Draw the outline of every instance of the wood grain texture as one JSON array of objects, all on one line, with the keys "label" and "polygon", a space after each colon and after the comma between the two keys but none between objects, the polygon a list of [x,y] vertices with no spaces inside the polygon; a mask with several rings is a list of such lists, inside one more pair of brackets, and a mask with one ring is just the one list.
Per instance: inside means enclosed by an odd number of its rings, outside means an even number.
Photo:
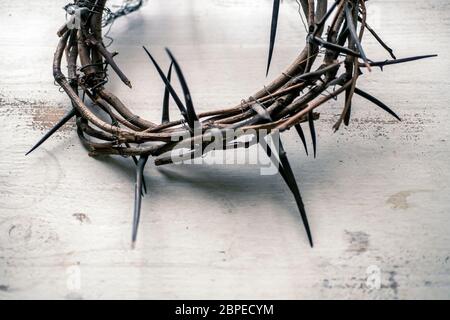
[{"label": "wood grain texture", "polygon": [[[315,242],[315,249],[310,249],[292,196],[279,176],[261,176],[257,165],[173,166],[159,169],[149,164],[145,173],[149,194],[144,198],[137,250],[130,250],[130,241],[133,200],[134,168],[131,159],[111,158],[90,159],[79,142],[71,122],[34,154],[25,158],[24,153],[69,107],[69,100],[52,84],[51,61],[56,41],[55,32],[65,17],[61,8],[67,1],[40,1],[46,6],[34,6],[23,0],[2,0],[0,15],[0,58],[2,69],[0,86],[0,299],[29,298],[80,299],[140,298],[280,298],[359,299],[450,298],[450,166],[449,92],[450,4],[447,0],[401,1],[376,0],[368,2],[369,22],[395,50],[398,57],[432,53],[441,55],[437,59],[375,70],[361,78],[360,86],[393,107],[404,121],[398,123],[363,99],[357,98],[352,109],[351,126],[333,134],[331,127],[338,118],[343,101],[331,102],[321,110],[321,119],[317,122],[318,142],[318,159],[306,158],[300,140],[292,130],[285,135],[285,147],[302,190]],[[264,83],[270,25],[271,1],[247,0],[150,1],[140,12],[116,22],[110,35],[116,39],[111,49],[120,52],[117,61],[133,83],[133,91],[124,86],[113,75],[109,87],[137,113],[155,121],[159,120],[164,88],[140,47],[148,45],[159,61],[168,65],[163,48],[170,47],[182,65],[198,112],[234,105]],[[281,7],[277,44],[269,78],[277,74],[294,59],[305,38],[295,1],[285,1]],[[371,37],[367,36],[364,44],[369,58],[380,60],[388,57]],[[367,269],[375,265],[381,270],[381,289],[370,289],[367,285]],[[70,283],[79,271],[81,285],[78,290]]]}]

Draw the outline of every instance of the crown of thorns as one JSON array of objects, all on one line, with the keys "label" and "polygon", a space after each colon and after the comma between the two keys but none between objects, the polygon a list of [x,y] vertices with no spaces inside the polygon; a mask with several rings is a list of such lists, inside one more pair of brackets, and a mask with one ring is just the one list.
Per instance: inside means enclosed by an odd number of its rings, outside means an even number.
[{"label": "crown of thorns", "polygon": [[[115,72],[124,84],[131,88],[131,82],[113,59],[117,53],[111,53],[105,45],[102,28],[110,24],[117,18],[137,10],[142,6],[143,1],[127,0],[115,13],[106,8],[106,0],[79,0],[64,7],[71,18],[56,32],[60,38],[53,60],[53,74],[57,83],[72,101],[70,110],[27,154],[33,151],[68,121],[75,117],[79,138],[92,155],[116,155],[130,157],[136,164],[135,203],[132,230],[132,244],[136,241],[141,208],[141,201],[146,188],[143,172],[149,157],[154,157],[156,166],[173,163],[173,158],[166,155],[176,150],[189,148],[182,158],[187,159],[203,156],[212,140],[208,138],[210,128],[219,133],[219,145],[222,150],[249,147],[254,144],[265,145],[264,149],[293,194],[311,246],[313,241],[305,209],[297,183],[281,141],[278,145],[278,150],[272,150],[258,133],[251,142],[239,143],[235,140],[241,135],[263,132],[267,135],[295,128],[308,155],[306,139],[301,123],[307,123],[310,131],[314,156],[316,156],[316,134],[314,122],[319,117],[314,111],[329,100],[345,93],[345,100],[342,112],[333,128],[337,131],[343,122],[347,126],[350,122],[352,99],[355,94],[361,96],[399,120],[401,120],[386,104],[356,86],[358,78],[375,67],[382,68],[386,66],[432,57],[436,55],[419,56],[397,59],[392,50],[367,23],[365,0],[335,0],[329,8],[327,0],[302,0],[298,1],[306,18],[308,33],[305,47],[291,65],[279,76],[269,84],[234,107],[197,114],[190,93],[185,77],[178,62],[170,50],[165,49],[172,62],[166,74],[148,50],[144,49],[165,85],[161,123],[154,123],[135,114],[111,92],[106,89],[109,67]],[[367,30],[388,53],[392,59],[383,61],[373,61],[368,58],[362,46],[362,40]],[[271,26],[267,73],[269,69],[276,37],[280,0],[274,0]],[[169,103],[172,98],[181,114],[181,118],[173,121],[169,117]],[[183,102],[171,83],[173,68],[176,74],[182,90]],[[65,54],[68,70],[67,76],[61,72],[61,63]],[[106,111],[109,121],[102,120],[98,115],[99,110]],[[323,59],[319,67],[312,69],[318,56]],[[231,129],[237,132],[231,139],[224,133]]]}]

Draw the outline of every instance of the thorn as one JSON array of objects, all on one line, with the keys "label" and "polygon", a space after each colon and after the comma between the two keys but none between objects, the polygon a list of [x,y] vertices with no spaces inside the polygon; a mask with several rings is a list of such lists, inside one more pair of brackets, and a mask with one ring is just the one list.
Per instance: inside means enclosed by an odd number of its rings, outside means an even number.
[{"label": "thorn", "polygon": [[353,21],[352,11],[351,13],[350,5],[348,3],[345,5],[345,12],[347,25],[351,35],[358,49],[359,53],[361,57],[364,61],[364,65],[368,68],[369,72],[371,72],[370,64],[369,63],[356,31],[355,25]]},{"label": "thorn", "polygon": [[302,199],[295,177],[293,173],[285,151],[282,145],[281,138],[279,141],[279,150],[278,154],[280,161],[273,155],[273,151],[263,138],[260,142],[261,145],[272,162],[278,169],[279,172],[285,182],[293,194],[305,228],[309,242],[311,247],[313,247],[313,242],[308,220]]},{"label": "thorn", "polygon": [[402,121],[401,119],[394,111],[381,101],[369,94],[360,89],[356,88],[355,89],[355,93],[368,100],[387,112],[397,119],[398,121]]},{"label": "thorn", "polygon": [[147,155],[140,156],[136,170],[135,198],[135,202],[133,219],[132,242],[132,247],[134,247],[134,243],[136,242],[140,217],[142,197],[141,191],[142,193],[143,172],[149,156]]},{"label": "thorn", "polygon": [[300,138],[301,139],[304,146],[307,157],[309,155],[308,152],[306,140],[303,130],[300,124],[299,123],[295,125],[295,127],[297,131]]},{"label": "thorn", "polygon": [[[170,121],[169,105],[170,105],[170,93],[168,88],[166,85],[165,89],[163,101],[162,121],[162,124],[167,123]],[[171,81],[172,71],[173,65],[173,61],[170,65],[167,76],[167,80],[168,80],[170,84]]]},{"label": "thorn", "polygon": [[192,98],[187,83],[180,66],[175,58],[171,52],[167,47],[166,49],[165,49],[171,60],[174,66],[184,94],[185,100],[186,109],[188,118],[188,122],[191,129],[194,129],[195,123],[199,120],[196,114],[192,100]]},{"label": "thorn", "polygon": [[184,106],[171,84],[166,77],[157,62],[146,48],[144,45],[143,48],[154,65],[158,73],[165,84],[166,87],[169,91],[171,95],[179,109],[180,112],[183,116],[188,123],[189,121],[188,117],[187,115],[185,106]]},{"label": "thorn", "polygon": [[[278,169],[278,171],[293,194],[298,208],[309,240],[310,246],[313,247],[313,242],[311,233],[306,213],[302,199],[295,177],[293,173],[285,151],[282,144],[281,137],[277,135],[279,143],[279,150],[278,155],[281,161],[281,164],[273,155],[273,153],[270,147],[266,142],[264,138],[260,139],[258,137],[259,143],[266,152],[269,158]],[[270,114],[266,115],[270,118]]]},{"label": "thorn", "polygon": [[348,98],[349,100],[350,98],[351,89],[347,89],[349,90],[346,90],[345,98],[346,104],[349,103],[347,112],[346,113],[344,118],[344,122],[345,126],[349,126],[351,117],[352,101],[348,102]]},{"label": "thorn", "polygon": [[[143,175],[143,188],[146,195],[147,193],[147,189],[145,177]],[[132,159],[136,166],[138,165],[138,160],[136,156],[132,156]],[[129,144],[127,144],[127,147],[129,147]],[[143,197],[143,193],[141,191],[141,193]]]},{"label": "thorn", "polygon": [[318,37],[314,37],[313,36],[312,41],[324,47],[324,48],[332,50],[337,52],[338,53],[343,53],[351,56],[358,57],[362,57],[359,53],[345,47],[332,43],[330,43]]},{"label": "thorn", "polygon": [[293,173],[286,153],[283,147],[281,140],[279,142],[279,150],[280,148],[279,156],[285,172],[287,179],[292,186],[294,190],[294,196],[305,228],[307,235],[311,248],[313,247],[313,242],[308,220],[307,216],[302,199],[295,177]]},{"label": "thorn", "polygon": [[438,57],[438,55],[437,54],[433,54],[431,55],[415,56],[411,57],[398,59],[394,60],[389,60],[373,62],[370,63],[370,66],[375,67],[381,67],[381,68],[385,66],[390,65],[405,63],[414,61],[436,57]]},{"label": "thorn", "polygon": [[123,73],[114,60],[113,54],[112,54],[105,48],[104,44],[96,39],[91,35],[90,35],[87,40],[92,46],[95,46],[99,53],[103,56],[106,61],[112,68],[116,73],[124,84],[128,86],[130,88],[132,88],[131,82],[129,80],[124,73]]},{"label": "thorn", "polygon": [[344,122],[345,126],[349,126],[351,117],[351,111],[352,107],[350,104],[346,114],[345,115]]},{"label": "thorn", "polygon": [[275,43],[277,28],[278,20],[280,5],[280,0],[274,0],[273,5],[272,17],[271,26],[270,42],[269,49],[268,61],[267,65],[266,76],[267,78],[269,71],[271,62]]},{"label": "thorn", "polygon": [[313,111],[310,111],[308,114],[308,120],[311,136],[313,145],[314,157],[315,158],[316,158],[317,150],[317,144],[315,127],[314,122],[313,115]]},{"label": "thorn", "polygon": [[340,0],[335,0],[333,4],[330,7],[326,13],[317,24],[316,32],[322,28],[326,22],[333,12],[337,7],[340,2]]},{"label": "thorn", "polygon": [[75,116],[76,112],[76,110],[72,108],[63,118],[59,121],[30,149],[25,155],[26,156],[28,155],[36,149],[55,133],[58,130],[65,124],[73,117]]}]

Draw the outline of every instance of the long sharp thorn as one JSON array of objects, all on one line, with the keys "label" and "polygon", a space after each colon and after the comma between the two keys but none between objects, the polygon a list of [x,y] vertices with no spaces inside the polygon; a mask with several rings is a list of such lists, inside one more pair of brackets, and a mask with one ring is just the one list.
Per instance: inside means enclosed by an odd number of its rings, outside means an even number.
[{"label": "long sharp thorn", "polygon": [[351,108],[352,110],[351,102],[348,108],[346,115],[345,113],[344,122],[345,126],[349,126],[351,117]]},{"label": "long sharp thorn", "polygon": [[397,119],[399,121],[401,121],[401,118],[391,109],[385,104],[376,98],[362,90],[358,88],[355,88],[355,93],[364,98],[368,100],[387,112]]},{"label": "long sharp thorn", "polygon": [[148,155],[144,155],[139,158],[138,164],[136,170],[135,198],[135,202],[133,219],[132,240],[132,248],[134,248],[137,238],[138,229],[140,218],[141,207],[142,199],[142,194],[143,172],[146,164],[148,160]]},{"label": "long sharp thorn", "polygon": [[364,51],[359,38],[356,31],[355,25],[353,21],[353,18],[352,13],[350,9],[350,5],[348,4],[346,5],[345,6],[345,12],[347,24],[348,27],[351,35],[356,44],[357,47],[362,59],[363,59],[365,64],[369,71],[371,70],[370,65]]},{"label": "long sharp thorn", "polygon": [[272,17],[271,26],[270,42],[269,49],[268,60],[266,73],[266,77],[268,75],[272,58],[275,42],[277,30],[278,20],[280,5],[280,0],[274,0],[273,5]]},{"label": "long sharp thorn", "polygon": [[[147,190],[145,178],[144,176],[143,181],[143,187],[145,194],[147,194]],[[137,166],[138,164],[138,158],[136,156],[132,156],[132,159],[135,165]],[[127,143],[125,143],[126,147],[128,148],[131,146]]]},{"label": "long sharp thorn", "polygon": [[271,148],[268,144],[264,142],[265,143],[260,143],[267,155],[271,160],[274,165],[278,168],[278,171],[282,177],[285,182],[288,186],[292,193],[294,193],[295,192],[288,180],[287,176],[282,165],[274,155],[274,154]]},{"label": "long sharp thorn", "polygon": [[327,49],[329,49],[337,52],[338,53],[343,53],[356,57],[361,57],[361,54],[357,52],[342,46],[332,43],[330,43],[318,37],[313,37],[312,40],[313,41]]},{"label": "long sharp thorn", "polygon": [[[147,189],[146,184],[145,177],[143,177],[143,189],[145,194],[147,194]],[[138,160],[136,156],[132,156],[132,159],[136,166],[138,165]],[[142,191],[141,194],[143,195]]]},{"label": "long sharp thorn", "polygon": [[[316,36],[319,31],[324,27],[325,23],[331,15],[336,8],[338,4],[339,4],[341,0],[335,0],[335,2],[333,3],[325,14],[318,23],[316,23],[315,29],[313,33],[313,36]],[[306,13],[305,14],[306,16]]]},{"label": "long sharp thorn", "polygon": [[198,118],[196,114],[192,100],[192,98],[187,83],[180,66],[175,58],[171,52],[167,47],[166,51],[170,58],[174,66],[184,94],[187,113],[189,125],[191,129],[193,129],[196,121],[197,122],[198,122]]},{"label": "long sharp thorn", "polygon": [[340,64],[341,63],[336,63],[320,68],[318,70],[303,74],[294,78],[291,80],[293,84],[296,84],[302,82],[306,82],[306,80],[315,80],[317,79],[324,74],[329,71],[338,69]]},{"label": "long sharp thorn", "polygon": [[286,153],[283,147],[281,140],[280,139],[279,146],[280,150],[279,154],[280,160],[283,166],[288,183],[292,186],[294,196],[305,228],[308,238],[311,247],[313,247],[313,241],[311,232],[306,212],[302,198],[294,175],[292,170]]},{"label": "long sharp thorn", "polygon": [[[284,171],[283,167],[276,157],[275,157],[273,152],[270,146],[269,146],[264,138],[260,139],[259,135],[256,138],[259,143],[269,158],[278,169],[278,170],[280,174],[287,184],[291,191],[292,192],[294,193],[294,189],[292,189],[290,184],[287,181],[287,177]],[[271,120],[270,114],[267,113],[267,117]],[[266,109],[265,112],[267,112]],[[264,109],[262,106],[261,107]]]},{"label": "long sharp thorn", "polygon": [[184,106],[171,84],[168,80],[164,74],[162,70],[156,61],[150,53],[146,48],[144,45],[143,48],[151,60],[155,67],[158,73],[165,84],[166,87],[169,91],[171,95],[179,109],[182,115],[185,119],[187,121],[188,121],[188,117],[187,115],[185,106]]},{"label": "long sharp thorn", "polygon": [[[262,140],[258,138],[260,144],[266,152],[268,156],[276,167],[277,167],[280,174],[289,188],[293,194],[298,208],[309,240],[310,246],[313,247],[313,242],[311,233],[306,213],[302,199],[295,177],[293,173],[285,151],[280,137],[278,137],[279,146],[279,150],[278,154],[280,161],[275,157],[274,158],[273,153],[270,147],[267,143],[264,138]],[[270,118],[270,114],[267,113],[267,117]],[[312,118],[312,111],[310,115]]]},{"label": "long sharp thorn", "polygon": [[[163,105],[162,120],[162,124],[167,123],[170,121],[169,105],[170,101],[170,93],[168,87],[166,86],[164,94]],[[173,63],[171,63],[169,69],[167,76],[167,79],[170,83],[171,81],[171,77],[172,73]]]},{"label": "long sharp thorn", "polygon": [[344,118],[344,122],[345,126],[349,126],[351,115],[352,101],[348,102],[348,99],[350,99],[350,95],[351,91],[349,88],[347,91],[346,89],[345,101],[346,99],[346,104],[349,103],[348,109],[346,113]]},{"label": "long sharp thorn", "polygon": [[57,123],[39,140],[26,154],[26,156],[28,155],[36,149],[42,144],[49,138],[58,130],[72,118],[74,117],[76,113],[75,109],[72,109]]},{"label": "long sharp thorn", "polygon": [[90,36],[88,39],[89,42],[96,47],[99,53],[104,57],[107,62],[112,68],[123,82],[125,84],[131,89],[132,85],[130,81],[127,77],[122,71],[114,60],[114,55],[109,52],[106,48],[103,43],[98,41],[94,37]]},{"label": "long sharp thorn", "polygon": [[275,155],[271,148],[264,139],[262,140],[258,139],[259,142],[261,146],[266,153],[269,158],[272,162],[278,169],[279,174],[280,174],[287,185],[293,194],[295,193],[295,189],[289,181],[284,169],[283,166]]},{"label": "long sharp thorn", "polygon": [[316,132],[314,122],[313,113],[311,110],[308,114],[308,120],[311,136],[313,145],[314,157],[315,158],[316,158],[317,150],[317,145]]},{"label": "long sharp thorn", "polygon": [[296,124],[295,127],[300,138],[301,139],[305,149],[306,154],[308,157],[308,152],[306,140],[303,130],[300,124]]},{"label": "long sharp thorn", "polygon": [[273,155],[273,151],[265,141],[260,143],[270,159],[271,159],[272,163],[277,167],[280,174],[287,185],[293,194],[303,222],[308,238],[311,247],[313,247],[313,242],[308,220],[300,192],[294,175],[291,168],[286,154],[280,139],[279,144],[279,151],[278,155],[280,159],[280,161]]},{"label": "long sharp thorn", "polygon": [[[348,39],[349,31],[349,30],[345,23],[342,31],[339,35],[337,41],[337,45],[341,48],[343,48],[343,46],[347,40]],[[336,59],[338,58],[340,53],[339,51],[335,51],[335,53],[334,58]]]},{"label": "long sharp thorn", "polygon": [[436,57],[439,55],[434,54],[432,55],[428,55],[416,56],[412,57],[404,58],[393,60],[389,60],[373,62],[370,63],[370,66],[377,67],[385,67],[383,66],[398,64],[405,63],[428,58]]}]

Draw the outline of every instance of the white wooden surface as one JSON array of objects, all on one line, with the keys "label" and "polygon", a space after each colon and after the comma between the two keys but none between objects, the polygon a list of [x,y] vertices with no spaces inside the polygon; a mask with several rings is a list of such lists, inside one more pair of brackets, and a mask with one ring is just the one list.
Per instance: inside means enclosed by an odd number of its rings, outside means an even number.
[{"label": "white wooden surface", "polygon": [[[88,299],[125,298],[320,298],[343,299],[450,298],[449,97],[450,3],[445,0],[398,1],[376,0],[368,3],[372,23],[400,57],[419,54],[438,53],[440,58],[385,69],[384,74],[377,70],[361,79],[360,86],[390,104],[404,120],[400,124],[362,99],[356,98],[351,126],[333,135],[331,127],[342,108],[342,101],[330,103],[322,109],[318,126],[319,144],[318,159],[306,158],[295,132],[285,134],[285,144],[302,189],[315,241],[315,249],[310,249],[292,197],[278,176],[261,176],[255,165],[146,167],[149,195],[145,197],[137,249],[129,250],[133,201],[133,166],[130,160],[113,158],[91,159],[78,141],[72,122],[34,154],[24,158],[24,152],[69,108],[69,100],[52,84],[51,59],[57,41],[55,32],[64,20],[63,1],[2,0],[0,15],[0,153],[0,299],[27,298]],[[134,88],[131,92],[113,77],[109,87],[138,113],[156,121],[160,118],[162,85],[140,46],[147,45],[161,62],[168,62],[162,48],[169,46],[183,65],[198,111],[233,105],[249,95],[267,81],[264,76],[268,42],[271,0],[151,0],[140,12],[116,22],[110,34],[116,39],[111,49],[119,51],[118,61],[132,81]],[[285,1],[282,7],[279,32],[270,78],[282,71],[293,59],[303,45],[305,36],[294,1]],[[367,287],[367,271],[372,265],[381,270],[381,289]],[[372,59],[383,59],[387,56],[368,35],[365,45]]]}]

